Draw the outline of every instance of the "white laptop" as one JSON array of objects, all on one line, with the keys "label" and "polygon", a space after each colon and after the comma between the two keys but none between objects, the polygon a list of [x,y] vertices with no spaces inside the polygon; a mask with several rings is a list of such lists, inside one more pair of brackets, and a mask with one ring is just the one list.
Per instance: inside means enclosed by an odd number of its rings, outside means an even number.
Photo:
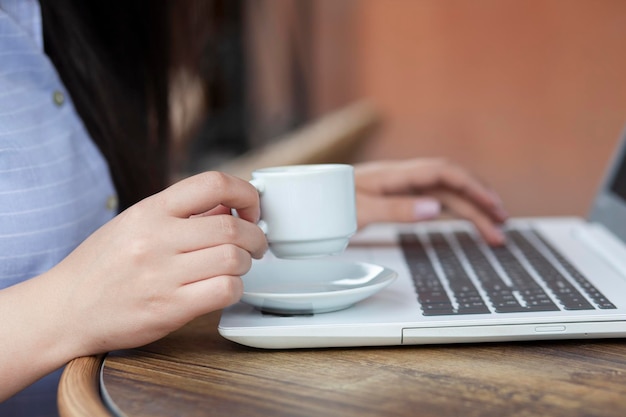
[{"label": "white laptop", "polygon": [[[251,272],[244,277],[246,295],[244,300],[224,310],[219,326],[219,333],[227,339],[248,346],[277,349],[353,346],[374,346],[559,339],[626,338],[626,149],[626,132],[622,138],[594,202],[588,219],[558,217],[514,219],[507,222],[507,246],[493,249],[485,245],[469,223],[455,220],[405,224],[382,224],[371,226],[357,234],[346,251],[339,256],[311,261],[282,261],[269,256],[254,263]],[[326,286],[306,286],[304,280],[322,280]],[[303,301],[311,303],[311,309],[303,308]],[[325,302],[346,304],[325,306]]]}]

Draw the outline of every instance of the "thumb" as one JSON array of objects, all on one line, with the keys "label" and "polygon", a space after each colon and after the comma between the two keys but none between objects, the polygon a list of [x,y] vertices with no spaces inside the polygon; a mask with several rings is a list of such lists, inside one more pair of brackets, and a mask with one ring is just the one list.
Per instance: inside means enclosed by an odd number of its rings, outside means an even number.
[{"label": "thumb", "polygon": [[437,199],[430,197],[401,197],[383,196],[361,195],[357,194],[357,211],[359,228],[368,224],[378,222],[413,222],[432,219],[438,217],[441,212],[441,204]]}]

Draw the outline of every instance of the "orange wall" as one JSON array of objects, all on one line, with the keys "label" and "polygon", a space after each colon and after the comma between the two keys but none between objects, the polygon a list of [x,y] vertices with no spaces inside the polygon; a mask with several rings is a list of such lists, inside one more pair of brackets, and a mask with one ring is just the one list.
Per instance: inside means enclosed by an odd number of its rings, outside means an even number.
[{"label": "orange wall", "polygon": [[513,215],[586,214],[589,202],[601,176],[604,165],[626,121],[626,0],[359,0],[352,2],[356,16],[355,65],[351,65],[358,83],[357,95],[370,97],[378,106],[384,118],[383,128],[357,155],[358,160],[420,156],[446,156],[461,163],[477,173],[499,191]]}]

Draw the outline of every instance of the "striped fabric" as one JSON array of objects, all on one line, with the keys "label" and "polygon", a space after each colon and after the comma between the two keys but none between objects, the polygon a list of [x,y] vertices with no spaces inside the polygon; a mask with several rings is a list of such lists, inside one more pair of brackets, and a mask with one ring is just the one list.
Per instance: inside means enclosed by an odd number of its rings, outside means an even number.
[{"label": "striped fabric", "polygon": [[42,51],[40,14],[37,1],[32,0],[0,0],[0,289],[45,272],[61,260],[91,233],[115,215],[114,190],[105,161],[88,136],[72,105],[71,101],[52,65]]}]

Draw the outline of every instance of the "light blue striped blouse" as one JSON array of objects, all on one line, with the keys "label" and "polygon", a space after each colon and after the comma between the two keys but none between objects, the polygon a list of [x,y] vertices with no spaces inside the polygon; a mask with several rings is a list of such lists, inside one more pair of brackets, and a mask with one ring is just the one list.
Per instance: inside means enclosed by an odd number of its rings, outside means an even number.
[{"label": "light blue striped blouse", "polygon": [[[112,204],[114,191],[106,163],[92,142],[74,109],[70,99],[53,66],[42,50],[40,16],[37,2],[29,0],[2,0],[0,14],[0,289],[44,272],[56,264],[97,228],[116,214]],[[11,4],[19,4],[24,14],[18,17],[9,15]],[[28,3],[30,7],[30,19],[26,15]]]},{"label": "light blue striped blouse", "polygon": [[[115,215],[115,193],[106,162],[92,142],[74,109],[70,98],[51,63],[44,53],[40,10],[37,0],[0,0],[0,289],[41,274],[59,262],[90,234]],[[52,374],[0,405],[0,416],[13,416],[56,415],[56,390],[59,372]]]}]

